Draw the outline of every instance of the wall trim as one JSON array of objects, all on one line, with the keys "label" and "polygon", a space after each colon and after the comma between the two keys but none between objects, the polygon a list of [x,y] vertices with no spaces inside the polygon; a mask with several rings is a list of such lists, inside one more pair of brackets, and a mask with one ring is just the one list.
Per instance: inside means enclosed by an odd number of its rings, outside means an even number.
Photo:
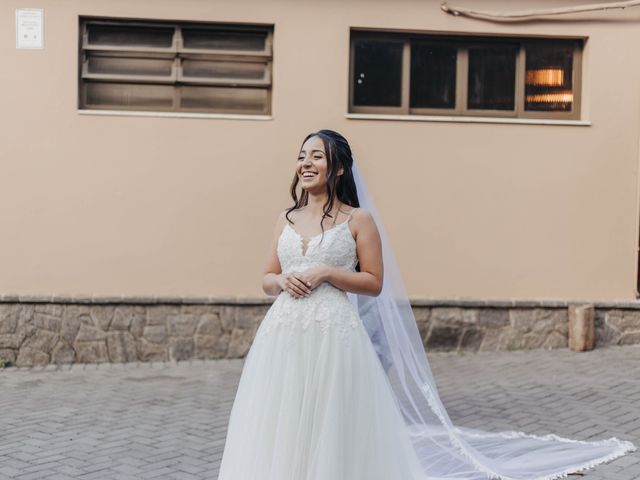
[{"label": "wall trim", "polygon": [[[152,304],[219,305],[267,305],[272,303],[277,297],[230,296],[166,296],[104,295],[71,295],[57,294],[45,295],[13,294],[0,294],[0,303],[40,303],[91,304]],[[593,304],[595,308],[612,308],[635,309],[640,310],[640,299],[636,300],[550,299],[481,299],[465,297],[449,298],[415,297],[409,299],[412,306],[425,307],[435,306],[442,307],[473,307],[508,308],[520,307],[527,308],[543,307],[548,308],[564,308],[574,304]]]},{"label": "wall trim", "polygon": [[460,123],[490,123],[513,124],[563,125],[564,126],[592,126],[591,120],[560,120],[548,119],[518,118],[467,116],[427,115],[412,114],[408,115],[378,114],[362,113],[346,113],[344,118],[351,119],[369,120],[414,121],[455,122]]},{"label": "wall trim", "polygon": [[77,113],[83,115],[119,116],[163,117],[174,118],[193,118],[214,119],[237,120],[257,120],[261,121],[274,119],[272,115],[261,115],[212,113],[199,113],[152,111],[123,110],[77,109]]}]

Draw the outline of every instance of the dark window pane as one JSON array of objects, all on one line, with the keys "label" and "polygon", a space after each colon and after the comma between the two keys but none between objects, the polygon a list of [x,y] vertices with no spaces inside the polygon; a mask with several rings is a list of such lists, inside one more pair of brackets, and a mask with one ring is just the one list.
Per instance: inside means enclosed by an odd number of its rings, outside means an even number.
[{"label": "dark window pane", "polygon": [[88,24],[88,42],[90,45],[113,46],[170,48],[172,44],[174,29],[170,27],[150,27],[107,25]]},{"label": "dark window pane", "polygon": [[183,59],[182,64],[183,72],[186,77],[211,78],[230,78],[248,80],[260,80],[264,78],[267,67],[267,63],[253,62],[242,62],[220,61],[192,59]]},{"label": "dark window pane", "polygon": [[411,47],[411,71],[410,106],[418,108],[455,108],[456,60],[457,47],[442,45],[427,45],[415,43]]},{"label": "dark window pane", "polygon": [[159,76],[166,77],[171,76],[173,60],[169,59],[145,58],[139,58],[100,56],[96,56],[90,55],[87,64],[89,73],[96,74],[144,75],[147,76]]},{"label": "dark window pane", "polygon": [[174,90],[172,86],[164,85],[116,84],[118,83],[96,83],[92,82],[86,84],[86,106],[93,107],[120,108],[132,108],[134,107],[145,110],[170,109],[173,107],[173,94]]},{"label": "dark window pane", "polygon": [[181,88],[181,105],[183,110],[194,111],[226,113],[249,114],[267,114],[268,91],[262,88],[216,87],[185,86]]},{"label": "dark window pane", "polygon": [[353,97],[354,105],[365,106],[401,106],[402,57],[403,42],[360,40],[355,43],[355,57],[353,87]]},{"label": "dark window pane", "polygon": [[222,30],[187,28],[183,28],[182,32],[184,45],[185,48],[192,49],[226,50],[245,51],[264,51],[267,33],[250,31],[245,32]]},{"label": "dark window pane", "polygon": [[474,109],[514,110],[515,100],[515,70],[517,47],[510,45],[497,45],[493,46],[469,47],[468,96],[468,109]]},{"label": "dark window pane", "polygon": [[534,111],[571,111],[573,103],[572,74],[573,54],[573,47],[569,45],[545,45],[527,46],[526,53],[525,100],[525,110]]}]

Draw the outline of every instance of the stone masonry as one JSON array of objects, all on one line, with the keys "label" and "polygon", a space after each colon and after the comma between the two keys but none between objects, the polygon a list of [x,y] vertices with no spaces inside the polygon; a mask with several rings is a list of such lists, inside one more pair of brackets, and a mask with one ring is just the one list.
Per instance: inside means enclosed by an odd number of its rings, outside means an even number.
[{"label": "stone masonry", "polygon": [[[30,366],[51,364],[166,361],[198,359],[242,358],[246,355],[256,331],[273,299],[242,300],[232,299],[145,299],[135,298],[95,299],[36,299],[0,300],[0,365]],[[412,303],[419,332],[428,351],[497,351],[542,348],[565,348],[568,341],[568,302],[478,302],[460,301],[419,301]],[[626,304],[596,304],[596,345],[619,345],[640,343],[640,305],[633,302]]]}]

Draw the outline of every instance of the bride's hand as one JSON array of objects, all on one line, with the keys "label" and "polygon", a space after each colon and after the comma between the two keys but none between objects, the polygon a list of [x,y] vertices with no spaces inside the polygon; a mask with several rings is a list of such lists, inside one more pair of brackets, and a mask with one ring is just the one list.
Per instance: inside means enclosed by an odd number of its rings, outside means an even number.
[{"label": "bride's hand", "polygon": [[306,283],[307,281],[302,278],[303,274],[299,272],[291,272],[284,274],[280,274],[278,277],[278,286],[284,291],[285,291],[295,298],[300,298],[308,296],[311,292],[311,287]]},{"label": "bride's hand", "polygon": [[328,267],[324,265],[318,265],[320,266],[313,267],[306,270],[299,275],[298,276],[302,281],[305,284],[311,289],[314,289],[322,282],[326,281],[327,275]]}]

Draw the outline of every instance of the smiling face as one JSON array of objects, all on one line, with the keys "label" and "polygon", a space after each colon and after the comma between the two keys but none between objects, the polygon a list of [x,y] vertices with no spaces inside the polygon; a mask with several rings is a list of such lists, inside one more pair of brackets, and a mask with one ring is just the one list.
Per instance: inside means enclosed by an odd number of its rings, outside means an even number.
[{"label": "smiling face", "polygon": [[[296,172],[303,189],[314,192],[326,190],[327,175],[328,167],[328,161],[323,140],[318,136],[311,136],[303,145],[298,157],[296,168]],[[342,169],[339,170],[338,175],[342,174]]]}]

